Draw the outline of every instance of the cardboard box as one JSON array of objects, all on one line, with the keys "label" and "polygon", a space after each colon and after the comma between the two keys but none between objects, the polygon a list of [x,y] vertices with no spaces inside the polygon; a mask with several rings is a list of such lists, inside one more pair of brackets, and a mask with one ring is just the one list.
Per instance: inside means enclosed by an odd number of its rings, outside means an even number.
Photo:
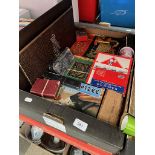
[{"label": "cardboard box", "polygon": [[37,78],[37,79],[34,84],[33,84],[31,89],[30,92],[37,95],[55,99],[56,98],[61,84],[60,81],[56,80],[42,79]]},{"label": "cardboard box", "polygon": [[[52,47],[56,46],[51,43],[51,34],[55,34],[55,38],[63,50],[66,47],[71,47],[74,42],[76,38],[74,33],[76,28],[74,27],[74,23],[72,17],[72,10],[71,8],[66,11],[64,8],[69,2],[68,0],[64,0],[60,8],[55,9],[51,14],[47,13],[44,14],[44,18],[40,21],[34,24],[38,24],[37,31],[39,28],[40,31],[35,38],[25,48],[20,51],[20,90],[20,106],[20,115],[24,120],[23,114],[28,121],[33,120],[39,126],[40,122],[45,128],[43,129],[50,129],[49,126],[51,126],[51,132],[53,128],[55,128],[64,132],[65,132],[66,136],[68,135],[77,139],[81,142],[85,142],[92,150],[86,150],[92,152],[95,147],[105,150],[108,154],[117,153],[124,148],[124,136],[120,130],[104,122],[99,121],[97,119],[75,110],[68,107],[57,105],[53,102],[50,102],[35,95],[28,93],[30,89],[28,85],[30,85],[34,82],[36,78],[41,76],[45,71],[48,67],[49,63],[52,57],[53,62],[56,58]],[[119,38],[121,39],[127,35],[128,35],[125,30],[112,28],[107,29],[97,25],[85,24],[83,27],[88,33],[102,35],[106,36]],[[85,132],[81,130],[75,126],[73,124],[77,118],[88,124],[88,126]],[[24,98],[29,98],[33,100],[27,103]],[[45,114],[49,114],[49,118],[45,121]],[[46,124],[49,122],[47,120],[55,122],[52,124]],[[78,147],[83,146],[79,142]],[[130,41],[135,37],[132,35]],[[55,14],[58,15],[58,11],[60,16],[55,16]],[[52,16],[56,18],[53,20]],[[50,21],[52,19],[54,22]],[[46,21],[44,25],[44,20]],[[62,24],[64,26],[62,29]],[[28,32],[33,32],[32,30]]]},{"label": "cardboard box", "polygon": [[108,123],[114,126],[116,126],[119,122],[120,115],[122,104],[123,99],[122,94],[120,94],[112,90],[107,90],[107,91],[103,100],[98,114],[97,119]]},{"label": "cardboard box", "polygon": [[88,49],[91,44],[93,40],[91,39],[86,40],[88,41],[81,41],[83,42],[77,41],[73,44],[71,48],[71,52],[75,55],[79,56],[83,56]]},{"label": "cardboard box", "polygon": [[132,84],[131,95],[129,105],[129,114],[130,114],[134,116],[135,116],[135,75],[132,82]]},{"label": "cardboard box", "polygon": [[[54,154],[53,153],[48,151],[40,146],[37,145],[32,143],[31,141],[27,140],[24,136],[20,135],[19,138],[19,154],[22,155],[56,155]],[[71,145],[67,144],[65,149],[62,155],[68,155],[68,151],[70,146]]]},{"label": "cardboard box", "polygon": [[76,34],[76,41],[79,42],[83,41],[87,41],[88,39],[87,33],[84,31],[77,31]]},{"label": "cardboard box", "polygon": [[129,77],[132,63],[132,59],[120,57],[120,56],[106,54],[104,53],[98,53],[94,62],[91,68],[91,70],[86,81],[89,84],[91,84],[97,87],[102,87],[114,90],[125,95]]},{"label": "cardboard box", "polygon": [[61,88],[63,89],[60,95],[60,97],[59,102],[63,105],[65,105],[73,108],[77,110],[92,116],[96,117],[97,114],[102,100],[102,98],[104,94],[104,89],[100,89],[101,92],[100,92],[99,96],[94,96],[91,94],[86,93],[86,91],[82,91],[80,88],[74,89],[76,88],[65,86],[65,85]]},{"label": "cardboard box", "polygon": [[19,145],[20,143],[19,148],[19,154],[22,155],[54,155],[53,153],[49,152],[41,147],[36,145],[32,143],[22,136],[20,136],[19,139]]},{"label": "cardboard box", "polygon": [[[104,122],[102,122],[93,117],[70,108],[65,106],[61,106],[41,98],[35,95],[22,91],[19,93],[20,99],[19,104],[20,102],[20,114],[22,114],[33,119],[38,121],[43,124],[49,126],[51,126],[67,134],[80,140],[100,148],[103,149],[111,154],[112,153],[118,153],[123,147],[124,139],[124,135],[118,128],[114,128],[114,127]],[[83,131],[79,128],[72,124],[74,124],[74,123],[77,119],[80,120],[88,125],[87,128]],[[25,102],[25,98],[29,98],[32,99],[30,105],[26,100]]]},{"label": "cardboard box", "polygon": [[[36,78],[41,77],[47,68],[48,68],[49,62],[54,62],[61,52],[67,47],[71,47],[71,45],[75,42],[76,38],[75,29],[73,19],[72,9],[71,8],[66,11],[54,22],[43,31],[31,42],[24,48],[21,50],[19,56],[20,68],[24,75],[27,79],[31,85],[35,82]],[[64,23],[66,26],[65,30],[60,28]],[[23,83],[20,85],[24,85],[25,79],[22,79],[21,83]],[[26,88],[21,88],[24,89]]]},{"label": "cardboard box", "polygon": [[[19,136],[19,151],[20,155],[55,155],[55,153],[53,153],[47,150],[39,145],[33,143],[33,142],[26,138],[24,134],[25,134],[25,130],[30,126],[28,124],[24,123],[22,127],[21,127],[19,131],[20,131]],[[64,151],[61,155],[68,155],[68,153],[70,146],[69,144],[66,144]]]}]

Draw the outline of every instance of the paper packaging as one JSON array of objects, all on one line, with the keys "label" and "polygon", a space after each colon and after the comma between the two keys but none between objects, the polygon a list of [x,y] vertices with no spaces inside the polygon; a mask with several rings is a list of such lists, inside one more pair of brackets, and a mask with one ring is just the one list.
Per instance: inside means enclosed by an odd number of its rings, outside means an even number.
[{"label": "paper packaging", "polygon": [[98,68],[96,68],[93,79],[92,78],[92,83],[90,84],[95,85],[97,85],[99,87],[103,87],[114,90],[120,93],[121,93],[125,92],[128,81],[128,75],[118,72],[116,72],[109,70]]},{"label": "paper packaging", "polygon": [[97,118],[97,119],[108,123],[114,126],[116,126],[118,124],[120,112],[121,112],[122,102],[122,98],[123,100],[122,94],[116,92],[112,90],[107,90],[107,91],[102,102]]},{"label": "paper packaging", "polygon": [[51,98],[56,98],[60,85],[60,81],[56,80],[41,79],[37,78],[37,79],[33,85],[30,91],[31,93],[44,97],[42,96],[46,97]]},{"label": "paper packaging", "polygon": [[100,95],[96,97],[92,96],[90,96],[90,94],[83,93],[83,90],[81,94],[80,89],[81,88],[77,89],[76,89],[72,87],[70,87],[63,85],[63,90],[60,96],[59,102],[64,105],[66,105],[68,106],[76,109],[83,112],[95,117],[96,117],[97,114],[99,109],[104,92],[104,90],[102,87],[100,90]]},{"label": "paper packaging", "polygon": [[83,41],[81,42],[77,41],[72,45],[71,50],[71,51],[74,55],[83,56],[88,49],[91,44],[93,40],[94,39],[88,39],[87,41]]},{"label": "paper packaging", "polygon": [[105,88],[114,90],[125,95],[129,77],[132,63],[132,58],[126,58],[114,55],[107,54],[103,53],[98,53],[94,62],[91,68],[91,70],[86,81],[86,83],[91,84],[97,87],[103,87]]}]

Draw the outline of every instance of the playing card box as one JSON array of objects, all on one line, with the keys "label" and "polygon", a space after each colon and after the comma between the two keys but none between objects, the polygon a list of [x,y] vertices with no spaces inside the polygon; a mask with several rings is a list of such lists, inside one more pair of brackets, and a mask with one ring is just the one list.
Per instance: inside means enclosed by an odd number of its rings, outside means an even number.
[{"label": "playing card box", "polygon": [[86,81],[86,83],[91,84],[97,87],[103,87],[105,88],[114,90],[125,95],[129,77],[132,63],[132,59],[130,58],[126,58],[114,55],[107,54],[103,53],[98,53],[94,62],[91,68],[91,70]]},{"label": "playing card box", "polygon": [[99,87],[103,87],[117,91],[117,92],[121,93],[125,92],[127,86],[128,80],[128,75],[118,72],[115,72],[111,70],[108,70],[100,68],[96,68],[93,79],[92,78],[92,83],[90,84],[95,85],[97,85]]}]

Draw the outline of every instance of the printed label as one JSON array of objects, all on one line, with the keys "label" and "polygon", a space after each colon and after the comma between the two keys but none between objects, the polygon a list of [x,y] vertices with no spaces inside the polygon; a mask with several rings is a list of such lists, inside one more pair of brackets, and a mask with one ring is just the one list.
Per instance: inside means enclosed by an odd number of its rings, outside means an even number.
[{"label": "printed label", "polygon": [[92,78],[91,84],[96,86],[97,87],[110,89],[115,91],[119,93],[123,93],[124,91],[124,87],[119,86],[105,82],[93,79]]},{"label": "printed label", "polygon": [[111,14],[118,16],[123,16],[127,14],[128,12],[128,10],[116,10],[112,13]]},{"label": "printed label", "polygon": [[85,132],[87,130],[88,124],[84,122],[83,121],[76,118],[73,124],[73,126],[74,126],[81,130]]},{"label": "printed label", "polygon": [[27,97],[23,100],[26,102],[30,102],[28,103],[32,102],[32,98]]},{"label": "printed label", "polygon": [[66,133],[66,129],[64,125],[55,121],[44,116],[43,117],[43,118],[46,124],[59,130]]},{"label": "printed label", "polygon": [[87,94],[94,97],[100,97],[101,95],[101,88],[98,88],[87,84],[81,83],[80,90],[81,93]]}]

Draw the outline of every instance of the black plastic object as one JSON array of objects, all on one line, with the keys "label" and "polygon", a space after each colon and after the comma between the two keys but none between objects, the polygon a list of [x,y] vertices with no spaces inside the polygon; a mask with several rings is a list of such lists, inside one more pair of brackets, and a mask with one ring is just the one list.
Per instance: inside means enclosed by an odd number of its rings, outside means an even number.
[{"label": "black plastic object", "polygon": [[71,0],[63,0],[55,6],[39,17],[30,24],[24,28],[25,29],[20,30],[19,35],[19,50],[20,50],[26,45],[33,39],[48,26],[54,21],[62,14],[71,6]]},{"label": "black plastic object", "polygon": [[[112,126],[104,122],[102,122],[93,117],[75,110],[65,106],[61,106],[46,100],[37,96],[20,90],[19,97],[19,110],[20,114],[24,115],[28,117],[46,125],[46,124],[43,118],[45,112],[53,116],[55,116],[63,119],[64,124],[65,128],[67,134],[75,138],[77,138],[90,144],[105,150],[114,154],[118,153],[119,151],[123,149],[124,139],[124,135],[120,130],[119,128],[115,128]],[[73,125],[74,122],[76,118],[77,118],[88,124],[88,126],[85,132],[84,132]],[[30,98],[31,102],[30,103],[25,101],[25,98]]]}]

